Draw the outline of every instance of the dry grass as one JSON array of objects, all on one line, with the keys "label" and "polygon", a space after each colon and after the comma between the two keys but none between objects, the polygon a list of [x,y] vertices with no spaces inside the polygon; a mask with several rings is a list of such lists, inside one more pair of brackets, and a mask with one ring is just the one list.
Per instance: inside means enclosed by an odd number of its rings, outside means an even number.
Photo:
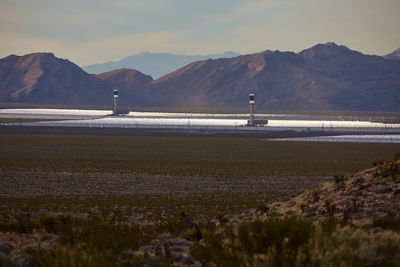
[{"label": "dry grass", "polygon": [[195,177],[304,177],[327,176],[352,173],[359,171],[369,166],[370,162],[376,159],[387,159],[400,150],[400,144],[318,143],[292,142],[271,142],[254,138],[183,137],[145,136],[100,136],[78,135],[56,135],[0,134],[0,171],[23,171],[27,170],[59,172],[88,173],[106,172],[117,173],[129,173],[141,175],[157,175]]},{"label": "dry grass", "polygon": [[[376,228],[366,230],[333,224],[329,231],[323,229],[323,224],[313,226],[308,222],[293,218],[288,220],[259,222],[251,221],[239,224],[238,228],[230,224],[229,218],[255,207],[266,208],[265,204],[291,197],[288,193],[277,193],[262,187],[257,191],[241,191],[231,186],[215,194],[205,192],[196,194],[196,183],[190,184],[191,180],[201,182],[208,181],[208,187],[215,187],[217,181],[224,185],[248,185],[251,179],[260,183],[274,177],[285,183],[296,177],[312,180],[340,174],[346,175],[369,167],[371,161],[378,159],[387,160],[400,150],[400,145],[396,144],[307,143],[295,142],[269,142],[254,138],[241,138],[150,136],[124,136],[0,134],[0,184],[5,195],[13,189],[12,185],[32,187],[37,181],[44,192],[40,197],[0,197],[0,231],[12,231],[22,235],[38,235],[43,245],[40,249],[26,250],[33,257],[33,263],[42,266],[84,266],[112,265],[141,266],[145,265],[166,266],[178,259],[166,255],[145,257],[132,255],[134,251],[155,239],[173,236],[183,238],[191,229],[187,228],[180,215],[183,211],[199,224],[205,236],[203,241],[192,246],[192,256],[200,262],[229,264],[230,260],[248,265],[256,264],[305,262],[318,267],[323,260],[332,266],[351,264],[399,264],[399,234],[384,230],[376,233]],[[122,192],[111,194],[113,185],[123,182],[137,186],[138,176],[144,181],[154,182],[155,191],[165,180],[178,181],[184,178],[190,186],[180,194],[168,194],[150,190],[147,194],[129,194]],[[63,183],[81,190],[87,178],[95,178],[88,187],[99,185],[102,189],[95,194],[62,194],[62,187],[58,196],[46,196],[46,191]],[[206,221],[218,218],[220,230],[207,232],[204,228]],[[379,226],[389,229],[397,229],[398,221],[381,221]],[[108,177],[112,180],[112,184],[102,181]],[[56,242],[59,246],[52,246],[50,241]],[[263,243],[267,235],[269,243]]]}]

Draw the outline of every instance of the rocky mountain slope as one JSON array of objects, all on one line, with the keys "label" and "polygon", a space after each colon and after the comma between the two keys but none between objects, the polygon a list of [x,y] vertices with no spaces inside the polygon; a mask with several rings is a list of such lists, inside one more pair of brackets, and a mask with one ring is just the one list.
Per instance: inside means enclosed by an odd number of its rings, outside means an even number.
[{"label": "rocky mountain slope", "polygon": [[[143,98],[143,89],[144,85],[152,81],[153,81],[152,77],[144,74],[136,70],[130,69],[118,69],[108,72],[102,73],[97,75],[93,74],[93,76],[104,83],[107,88],[113,88],[119,90],[119,95],[121,96],[118,100],[120,104],[128,106],[134,104],[139,106]],[[106,99],[103,100],[103,104],[104,103],[110,102],[110,95],[108,94]]]},{"label": "rocky mountain slope", "polygon": [[100,75],[92,75],[88,74],[75,64],[67,60],[58,58],[50,53],[35,53],[22,56],[11,55],[0,60],[0,101],[5,102],[17,102],[53,104],[68,104],[101,105],[111,103],[112,88],[120,88],[125,94],[125,98],[121,101],[128,105],[130,96],[134,93],[134,88],[139,88],[146,83],[152,81],[151,77],[134,70],[118,70]]},{"label": "rocky mountain slope", "polygon": [[82,67],[86,72],[90,73],[97,74],[123,68],[135,69],[150,75],[155,79],[159,78],[184,66],[193,62],[207,59],[230,58],[240,55],[232,51],[228,51],[221,54],[199,55],[180,55],[168,53],[154,53],[144,52],[134,55],[126,57],[118,61],[111,61],[103,63],[88,65]]},{"label": "rocky mountain slope", "polygon": [[19,57],[14,55],[0,59],[0,102],[16,102],[57,104],[112,105],[111,91],[115,88],[121,89],[119,101],[122,105],[156,107],[248,107],[248,93],[256,93],[256,107],[261,109],[322,110],[374,110],[393,111],[400,110],[400,60],[388,60],[379,56],[370,56],[333,43],[316,45],[299,53],[274,51],[269,51],[230,58],[211,59],[195,62],[156,80],[138,71],[122,69],[92,76],[67,60],[57,58],[52,54],[41,53],[31,54]]},{"label": "rocky mountain slope", "polygon": [[295,215],[305,219],[310,219],[314,221],[322,221],[330,217],[336,218],[340,221],[349,221],[359,224],[371,224],[375,221],[386,217],[398,215],[400,211],[400,160],[393,160],[388,162],[376,162],[376,167],[360,172],[349,177],[335,176],[333,180],[324,183],[317,189],[307,191],[288,201],[284,202],[277,202],[270,205],[267,212],[269,217],[283,217]]},{"label": "rocky mountain slope", "polygon": [[304,50],[297,54],[292,52],[269,51],[236,57],[231,59],[222,59],[201,61],[193,63],[146,85],[157,97],[150,99],[149,105],[157,105],[164,103],[173,106],[247,106],[247,94],[251,92],[256,94],[256,104],[257,108],[274,109],[312,109],[316,110],[329,109],[356,110],[399,110],[400,98],[400,62],[387,60],[378,56],[369,56],[332,43],[317,45],[309,49]]},{"label": "rocky mountain slope", "polygon": [[384,56],[386,59],[393,60],[400,60],[400,48],[398,48],[398,49],[389,54],[388,54]]}]

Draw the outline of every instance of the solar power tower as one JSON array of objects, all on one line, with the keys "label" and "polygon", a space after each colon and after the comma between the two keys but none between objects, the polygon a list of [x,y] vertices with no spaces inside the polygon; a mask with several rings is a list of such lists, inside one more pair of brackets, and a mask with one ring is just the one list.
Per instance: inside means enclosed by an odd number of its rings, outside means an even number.
[{"label": "solar power tower", "polygon": [[118,89],[114,89],[113,91],[114,107],[113,111],[113,115],[117,115],[118,114],[117,107],[117,101],[119,93]]},{"label": "solar power tower", "polygon": [[250,112],[250,117],[248,123],[249,126],[253,126],[254,124],[254,118],[255,114],[254,116],[255,110],[255,95],[253,94],[249,94],[249,98]]}]

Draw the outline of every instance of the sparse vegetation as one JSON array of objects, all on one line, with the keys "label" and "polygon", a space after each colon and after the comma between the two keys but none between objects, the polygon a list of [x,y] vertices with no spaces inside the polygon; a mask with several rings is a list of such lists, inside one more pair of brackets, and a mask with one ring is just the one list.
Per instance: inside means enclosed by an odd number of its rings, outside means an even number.
[{"label": "sparse vegetation", "polygon": [[[397,207],[387,207],[386,216],[377,218],[367,227],[351,223],[354,215],[360,215],[365,205],[361,190],[368,188],[365,177],[354,179],[354,187],[359,194],[340,201],[326,196],[323,190],[315,189],[306,193],[307,201],[293,201],[293,196],[321,181],[331,180],[334,194],[344,193],[349,173],[366,168],[373,158],[389,159],[400,147],[395,144],[357,144],[285,143],[246,138],[131,136],[35,135],[12,135],[0,134],[0,183],[4,185],[0,199],[0,241],[14,242],[13,252],[0,256],[0,265],[10,266],[14,265],[16,255],[36,266],[172,266],[177,263],[225,266],[258,266],[262,265],[283,266],[398,266],[400,261],[400,226]],[[119,183],[118,177],[128,177],[129,182],[144,176],[150,182],[174,177],[175,181],[188,177],[202,181],[233,181],[242,185],[237,188],[223,188],[216,194],[197,187],[195,192],[180,188],[179,194],[169,194],[161,191],[156,194],[124,193],[111,193],[111,188],[103,187],[101,193],[51,194],[51,183],[55,183],[55,176],[81,187],[86,180],[104,177]],[[397,197],[400,193],[386,185],[386,181],[398,182],[398,165],[394,159],[388,162],[376,162],[376,175],[381,191]],[[22,192],[24,187],[31,186],[42,177],[49,178],[47,186],[48,195],[6,195],[10,181]],[[271,206],[275,201],[292,201],[291,207],[299,206],[299,216],[282,216],[279,206]],[[246,183],[252,179],[257,182],[258,191],[245,191]],[[279,186],[273,190],[261,181],[267,176]],[[290,181],[298,181],[293,190],[284,190]],[[318,223],[312,216],[326,216]],[[307,185],[300,184],[307,179],[316,181]],[[306,177],[302,180],[289,180],[294,177]],[[332,178],[333,173],[343,173]]]},{"label": "sparse vegetation", "polygon": [[384,144],[320,143],[288,142],[271,142],[255,138],[186,137],[162,136],[118,136],[23,134],[0,134],[0,171],[18,171],[88,173],[127,173],[139,175],[154,175],[200,177],[230,177],[234,178],[247,177],[308,177],[323,176],[328,177],[340,171],[343,175],[350,174],[368,167],[368,163],[377,158],[388,159],[400,149],[399,144]]},{"label": "sparse vegetation", "polygon": [[194,258],[206,265],[213,263],[219,266],[260,266],[382,266],[397,266],[400,262],[400,234],[388,231],[364,230],[357,227],[341,223],[331,219],[323,223],[314,225],[309,221],[304,221],[292,217],[286,219],[278,220],[256,221],[240,225],[237,230],[227,227],[221,232],[208,232],[203,241],[193,244],[190,249]]},{"label": "sparse vegetation", "polygon": [[397,179],[400,175],[400,163],[399,165],[397,161],[400,159],[400,154],[396,153],[392,160],[390,160],[386,162],[382,160],[377,160],[372,162],[373,166],[377,167],[377,171],[375,175],[377,176],[390,177],[393,179]]}]

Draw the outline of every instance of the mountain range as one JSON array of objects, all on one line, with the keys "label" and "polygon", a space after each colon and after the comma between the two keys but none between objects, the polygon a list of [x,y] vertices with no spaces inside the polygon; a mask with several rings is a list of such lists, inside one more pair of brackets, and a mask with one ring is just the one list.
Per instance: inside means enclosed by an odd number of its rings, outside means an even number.
[{"label": "mountain range", "polygon": [[180,55],[169,53],[154,53],[144,52],[131,56],[126,57],[118,61],[112,61],[96,64],[83,66],[82,69],[89,73],[96,74],[124,68],[135,69],[152,76],[155,80],[156,79],[174,71],[190,63],[201,60],[223,58],[231,58],[241,55],[232,51],[228,51],[221,54],[199,55]]},{"label": "mountain range", "polygon": [[110,97],[112,88],[120,88],[122,94],[126,97],[134,97],[133,93],[147,83],[153,80],[150,76],[141,73],[135,70],[123,69],[97,75],[92,75],[88,74],[75,64],[67,60],[58,58],[51,53],[35,53],[22,56],[11,55],[0,60],[0,102],[13,102],[47,104],[66,104],[89,105],[101,105],[108,104]]},{"label": "mountain range", "polygon": [[316,44],[298,53],[266,50],[262,52],[230,58],[208,59],[191,63],[175,71],[155,80],[150,76],[133,69],[121,69],[99,74],[88,74],[77,65],[65,59],[60,59],[49,53],[36,53],[23,56],[12,55],[0,60],[0,102],[13,102],[55,104],[103,105],[112,105],[112,89],[116,88],[120,90],[120,104],[130,106],[165,107],[190,107],[194,106],[213,107],[246,107],[248,103],[248,93],[256,93],[256,107],[264,109],[321,110],[377,110],[400,111],[400,60],[388,60],[383,57],[366,55],[334,43]]}]

